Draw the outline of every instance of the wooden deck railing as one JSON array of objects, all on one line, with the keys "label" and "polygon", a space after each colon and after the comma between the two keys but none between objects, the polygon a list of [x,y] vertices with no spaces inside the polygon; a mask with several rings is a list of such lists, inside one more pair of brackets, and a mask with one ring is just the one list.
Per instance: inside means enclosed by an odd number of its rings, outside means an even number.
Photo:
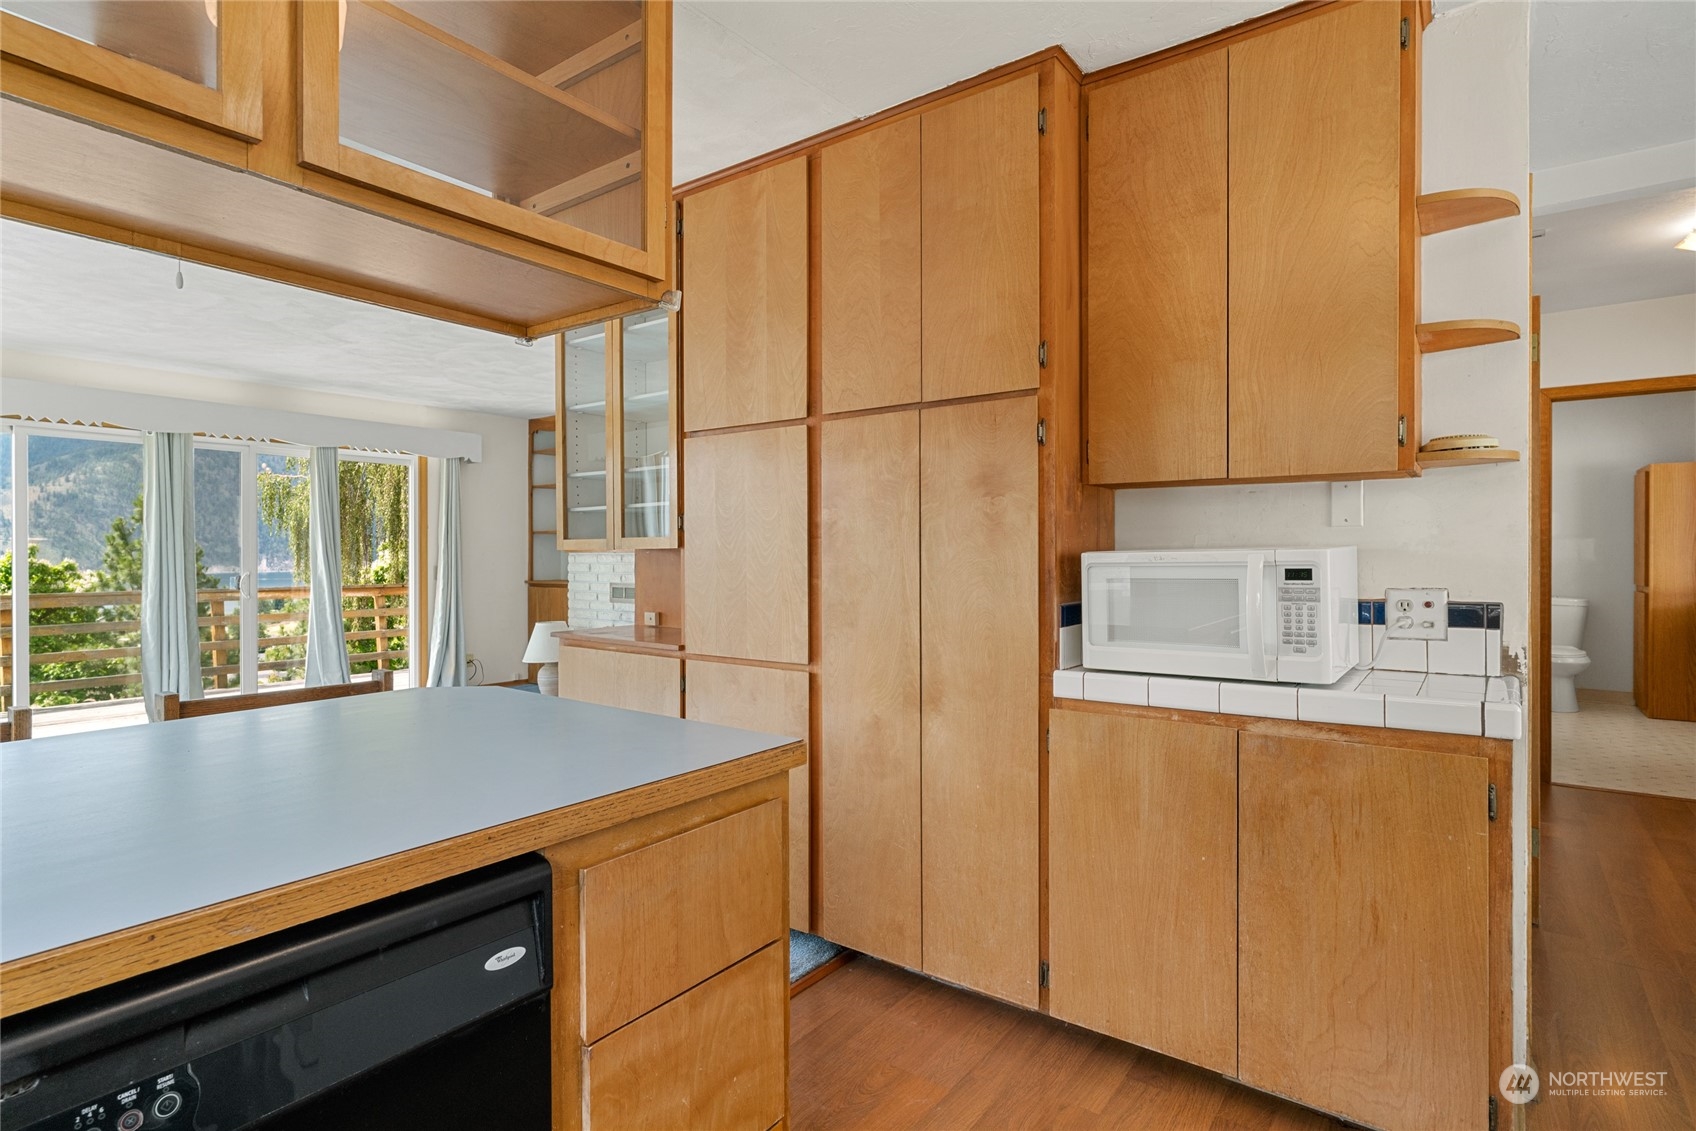
[{"label": "wooden deck railing", "polygon": [[[53,649],[49,642],[61,636],[121,636],[139,633],[139,590],[31,594],[30,611],[81,608],[103,608],[117,611],[118,619],[30,625],[30,666],[124,661],[123,672],[30,681],[31,693],[108,688],[128,691],[118,698],[140,695],[139,644]],[[351,664],[374,664],[378,670],[394,669],[394,661],[407,659],[410,631],[410,611],[407,585],[390,586],[344,586],[343,641],[375,641],[375,651],[348,653]],[[202,672],[216,688],[227,688],[240,672],[240,593],[233,589],[198,590],[196,599],[205,613],[196,619],[202,630]],[[277,607],[283,602],[305,600],[311,595],[307,587],[276,587],[257,590],[260,658],[258,668],[264,674],[304,668],[304,656],[268,659],[263,655],[269,649],[305,644],[305,632],[265,636],[267,626],[297,624],[304,630],[306,613]],[[13,683],[12,597],[0,594],[0,693],[10,703]]]}]

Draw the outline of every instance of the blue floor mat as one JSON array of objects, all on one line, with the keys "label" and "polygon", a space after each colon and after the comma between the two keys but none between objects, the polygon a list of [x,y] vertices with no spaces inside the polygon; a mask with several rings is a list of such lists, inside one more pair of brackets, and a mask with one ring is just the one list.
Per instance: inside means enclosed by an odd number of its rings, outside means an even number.
[{"label": "blue floor mat", "polygon": [[790,930],[790,983],[794,983],[843,952],[845,948],[814,935]]}]

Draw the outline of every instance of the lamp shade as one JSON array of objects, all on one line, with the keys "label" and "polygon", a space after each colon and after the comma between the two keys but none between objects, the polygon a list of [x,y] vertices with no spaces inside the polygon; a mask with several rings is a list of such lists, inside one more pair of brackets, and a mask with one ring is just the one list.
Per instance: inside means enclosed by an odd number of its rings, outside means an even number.
[{"label": "lamp shade", "polygon": [[570,626],[568,622],[562,621],[537,622],[533,630],[522,660],[525,664],[539,664],[554,663],[558,661],[559,641],[553,638],[554,633],[567,630]]}]

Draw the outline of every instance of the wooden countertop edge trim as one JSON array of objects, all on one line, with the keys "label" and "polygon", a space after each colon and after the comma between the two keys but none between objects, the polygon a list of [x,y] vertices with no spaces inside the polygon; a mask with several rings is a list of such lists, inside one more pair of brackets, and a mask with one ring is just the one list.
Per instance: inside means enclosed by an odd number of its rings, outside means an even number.
[{"label": "wooden countertop edge trim", "polygon": [[1360,726],[1192,711],[1179,709],[1057,698],[1053,702],[1053,710],[1065,710],[1217,726],[1249,733],[1301,739],[1330,740],[1357,744],[1384,745],[1486,758],[1501,757],[1512,745],[1509,740],[1439,732]]},{"label": "wooden countertop edge trim", "polygon": [[580,648],[657,654],[665,656],[681,656],[685,650],[680,638],[676,642],[644,641],[629,636],[607,635],[596,635],[584,632],[562,631],[553,634],[563,646]]},{"label": "wooden countertop edge trim", "polygon": [[528,852],[538,850],[783,773],[805,762],[805,743],[797,741],[703,769],[492,827],[15,960],[0,966],[0,1017],[8,1016]]}]

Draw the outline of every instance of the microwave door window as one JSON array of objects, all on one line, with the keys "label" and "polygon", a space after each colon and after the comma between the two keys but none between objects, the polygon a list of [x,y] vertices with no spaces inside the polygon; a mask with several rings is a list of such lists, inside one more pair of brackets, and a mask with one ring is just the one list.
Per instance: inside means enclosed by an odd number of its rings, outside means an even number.
[{"label": "microwave door window", "polygon": [[1187,651],[1240,652],[1242,647],[1242,581],[1236,577],[1208,578],[1141,577],[1123,574],[1101,579],[1107,615],[1096,625],[1097,639],[1092,643]]}]

